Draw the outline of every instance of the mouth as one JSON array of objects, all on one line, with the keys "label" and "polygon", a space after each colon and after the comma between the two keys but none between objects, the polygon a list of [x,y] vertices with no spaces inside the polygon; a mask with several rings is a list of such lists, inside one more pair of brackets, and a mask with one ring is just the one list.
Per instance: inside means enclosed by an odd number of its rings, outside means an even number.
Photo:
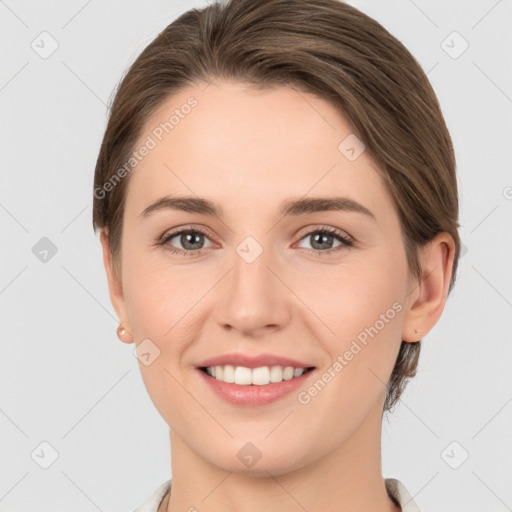
[{"label": "mouth", "polygon": [[261,407],[286,398],[290,398],[302,388],[306,387],[308,383],[318,372],[316,367],[301,367],[261,366],[253,368],[229,365],[196,367],[198,374],[209,390],[222,400],[239,407]]},{"label": "mouth", "polygon": [[278,384],[284,381],[288,381],[297,379],[314,370],[316,367],[308,367],[304,368],[298,367],[274,365],[276,366],[264,366],[253,368],[230,365],[220,365],[216,366],[210,366],[198,367],[198,369],[212,379],[228,384],[235,384],[241,386],[267,386],[273,384]]}]

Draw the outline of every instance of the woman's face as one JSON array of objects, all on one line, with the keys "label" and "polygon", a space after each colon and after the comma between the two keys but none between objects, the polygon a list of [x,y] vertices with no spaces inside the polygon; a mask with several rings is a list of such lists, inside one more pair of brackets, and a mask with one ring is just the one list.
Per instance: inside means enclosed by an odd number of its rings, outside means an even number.
[{"label": "woman's face", "polygon": [[[234,472],[281,474],[348,447],[351,436],[380,427],[386,387],[401,344],[409,302],[414,300],[415,283],[409,275],[397,213],[383,181],[346,120],[327,101],[283,87],[258,92],[236,84],[221,82],[186,89],[172,97],[148,121],[136,149],[144,155],[132,170],[127,191],[122,239],[122,293],[112,299],[119,316],[140,346],[140,370],[154,404],[181,443],[213,465]],[[233,353],[255,356],[262,354],[291,358],[314,370],[301,376],[300,382],[284,381],[293,390],[268,402],[247,403],[248,386],[227,384],[222,389],[236,390],[230,401],[214,390],[200,366],[207,359]],[[307,202],[317,199],[347,198],[337,206],[359,204],[362,208],[328,208],[319,202],[283,211],[292,201]],[[162,199],[181,196],[195,199],[194,208],[149,207]],[[220,211],[215,215],[196,207],[200,200],[215,203]],[[284,385],[249,386],[261,396],[266,388],[284,389]],[[247,454],[262,458],[253,464],[244,462]],[[177,234],[180,230],[190,230],[189,236]],[[317,233],[324,227],[333,233]]]}]

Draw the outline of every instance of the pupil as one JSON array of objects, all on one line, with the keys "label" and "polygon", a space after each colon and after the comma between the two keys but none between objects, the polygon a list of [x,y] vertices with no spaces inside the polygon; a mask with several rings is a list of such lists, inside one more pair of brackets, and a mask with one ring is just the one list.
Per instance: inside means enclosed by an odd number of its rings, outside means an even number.
[{"label": "pupil", "polygon": [[[187,248],[187,244],[191,243],[193,247],[189,247],[188,248],[192,250],[199,249],[201,244],[198,242],[195,243],[190,241],[194,239],[194,237],[200,238],[203,235],[199,234],[193,233],[188,233],[183,235],[182,236],[182,243],[185,248],[186,246]],[[199,244],[199,247],[194,246]]]},{"label": "pupil", "polygon": [[[328,248],[330,247],[325,247],[325,244],[327,244],[332,241],[332,235],[327,234],[323,233],[317,233],[314,237],[314,244],[318,244],[317,243],[318,238],[320,240],[319,245],[323,248]],[[327,240],[327,241],[324,240],[328,239]]]}]

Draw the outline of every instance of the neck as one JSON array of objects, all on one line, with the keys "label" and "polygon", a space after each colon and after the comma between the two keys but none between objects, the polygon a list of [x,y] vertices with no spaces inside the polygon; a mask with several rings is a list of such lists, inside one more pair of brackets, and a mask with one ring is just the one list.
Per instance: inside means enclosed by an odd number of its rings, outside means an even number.
[{"label": "neck", "polygon": [[[170,428],[172,479],[172,491],[162,505],[162,511],[173,512],[206,508],[213,512],[256,512],[262,510],[270,512],[294,512],[299,509],[344,512],[360,512],[371,510],[382,512],[401,512],[401,507],[395,504],[387,492],[381,469],[381,430],[382,410],[376,409],[365,420],[353,434],[336,448],[310,463],[286,472],[278,472],[271,466],[263,467],[263,457],[258,464],[262,470],[256,477],[231,470],[227,471],[201,457],[186,444],[174,430]],[[239,440],[238,447],[244,443]]]}]

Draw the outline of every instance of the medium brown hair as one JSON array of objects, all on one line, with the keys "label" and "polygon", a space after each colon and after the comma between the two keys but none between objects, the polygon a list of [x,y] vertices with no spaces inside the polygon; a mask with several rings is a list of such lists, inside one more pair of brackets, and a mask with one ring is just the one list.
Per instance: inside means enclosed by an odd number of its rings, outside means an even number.
[{"label": "medium brown hair", "polygon": [[[315,95],[330,102],[347,118],[371,158],[376,162],[392,196],[399,217],[408,265],[414,276],[421,278],[418,250],[442,231],[453,236],[456,249],[448,294],[454,286],[460,250],[458,214],[458,197],[453,147],[437,98],[423,70],[408,50],[379,23],[355,8],[338,0],[232,0],[225,3],[215,3],[203,9],[192,9],[181,15],[161,32],[140,54],[118,85],[95,169],[93,201],[93,227],[106,230],[117,272],[120,276],[120,254],[124,204],[129,177],[126,166],[148,118],[172,95],[190,86],[218,79],[265,88],[284,86]],[[421,343],[403,341],[387,388],[384,412],[393,408],[409,379],[416,376]],[[121,180],[119,171],[124,165],[125,171]]]}]

